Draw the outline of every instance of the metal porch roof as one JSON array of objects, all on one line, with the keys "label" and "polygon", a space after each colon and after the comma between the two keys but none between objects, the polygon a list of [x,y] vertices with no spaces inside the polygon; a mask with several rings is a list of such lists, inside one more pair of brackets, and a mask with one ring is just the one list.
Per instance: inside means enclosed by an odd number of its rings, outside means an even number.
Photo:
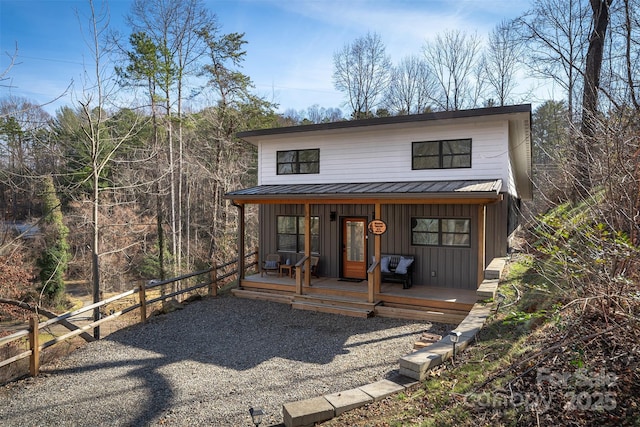
[{"label": "metal porch roof", "polygon": [[248,201],[260,199],[308,199],[343,198],[348,199],[371,198],[413,198],[421,196],[428,196],[442,198],[458,198],[489,197],[498,198],[502,183],[501,179],[493,180],[436,181],[356,183],[305,184],[262,185],[230,192],[226,194],[225,198],[241,201]]}]

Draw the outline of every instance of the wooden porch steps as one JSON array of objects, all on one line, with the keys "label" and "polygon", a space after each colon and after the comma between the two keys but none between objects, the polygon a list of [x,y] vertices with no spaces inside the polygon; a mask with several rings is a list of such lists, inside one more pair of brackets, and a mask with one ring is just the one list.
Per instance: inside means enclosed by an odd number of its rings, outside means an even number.
[{"label": "wooden porch steps", "polygon": [[447,310],[437,309],[438,308],[430,309],[423,307],[403,307],[395,306],[379,305],[375,307],[375,316],[425,321],[449,324],[458,324],[467,317],[468,311]]},{"label": "wooden porch steps", "polygon": [[257,290],[253,290],[241,289],[237,288],[232,290],[232,294],[237,297],[244,298],[260,300],[269,301],[280,303],[291,304],[294,295],[271,291]]},{"label": "wooden porch steps", "polygon": [[291,303],[292,308],[313,311],[356,317],[366,318],[373,315],[376,304],[324,295],[296,295]]}]

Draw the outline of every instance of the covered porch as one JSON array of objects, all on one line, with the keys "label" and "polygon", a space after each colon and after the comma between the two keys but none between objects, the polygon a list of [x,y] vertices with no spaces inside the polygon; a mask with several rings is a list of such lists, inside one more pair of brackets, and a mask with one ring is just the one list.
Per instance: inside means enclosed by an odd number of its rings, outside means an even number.
[{"label": "covered porch", "polygon": [[[244,234],[245,204],[257,204],[268,215],[261,215],[261,250],[256,263],[261,266],[266,254],[279,252],[273,224],[279,212],[296,212],[301,220],[301,249],[291,261],[294,277],[278,274],[264,276],[245,271],[244,265],[240,265],[240,288],[233,293],[239,296],[289,303],[295,308],[360,316],[382,316],[454,323],[464,318],[478,298],[476,290],[485,277],[486,256],[487,216],[487,208],[502,203],[501,180],[484,181],[414,182],[395,183],[276,185],[260,186],[229,193],[225,197],[232,200],[240,214],[238,241],[239,260],[244,260],[245,246]],[[412,247],[406,237],[411,225],[411,211],[431,212],[438,211],[440,215],[466,218],[471,227],[467,246],[459,249]],[[405,290],[401,284],[383,282],[380,262],[382,254],[415,255],[423,271],[413,275],[414,285]],[[340,220],[354,218],[362,223],[364,253],[358,257],[364,269],[355,282],[342,263],[343,253],[348,246],[342,238]],[[319,239],[324,242],[320,249],[325,270],[318,279],[302,272],[311,270],[311,257],[319,253],[312,250],[312,216],[320,221]],[[438,251],[451,257],[425,255]],[[287,207],[276,212],[274,206]],[[426,265],[433,259],[441,262]]]}]

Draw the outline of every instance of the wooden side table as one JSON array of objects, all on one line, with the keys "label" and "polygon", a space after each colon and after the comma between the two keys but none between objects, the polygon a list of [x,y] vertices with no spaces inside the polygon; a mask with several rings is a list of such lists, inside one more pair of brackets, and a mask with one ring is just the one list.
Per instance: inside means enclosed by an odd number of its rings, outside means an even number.
[{"label": "wooden side table", "polygon": [[294,265],[288,264],[290,265],[285,264],[281,264],[279,274],[281,278],[286,271],[287,273],[290,278],[293,277],[294,267]]}]

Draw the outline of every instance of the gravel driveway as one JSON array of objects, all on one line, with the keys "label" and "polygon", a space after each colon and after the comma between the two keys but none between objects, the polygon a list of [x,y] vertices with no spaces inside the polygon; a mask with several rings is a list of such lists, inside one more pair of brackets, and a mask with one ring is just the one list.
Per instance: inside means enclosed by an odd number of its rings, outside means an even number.
[{"label": "gravel driveway", "polygon": [[290,309],[289,305],[229,297],[206,299],[189,304],[183,310],[153,318],[145,325],[138,325],[113,333],[101,341],[88,344],[53,366],[44,366],[40,377],[8,385],[0,389],[0,426],[80,426],[84,425],[137,426],[158,425],[181,426],[205,425],[220,426],[251,426],[248,410],[250,406],[261,406],[268,414],[262,426],[282,424],[282,405],[287,402],[309,398],[353,388],[397,373],[398,358],[410,352],[413,344],[425,330],[442,335],[450,330],[450,326],[423,322],[378,318],[363,319]]}]

